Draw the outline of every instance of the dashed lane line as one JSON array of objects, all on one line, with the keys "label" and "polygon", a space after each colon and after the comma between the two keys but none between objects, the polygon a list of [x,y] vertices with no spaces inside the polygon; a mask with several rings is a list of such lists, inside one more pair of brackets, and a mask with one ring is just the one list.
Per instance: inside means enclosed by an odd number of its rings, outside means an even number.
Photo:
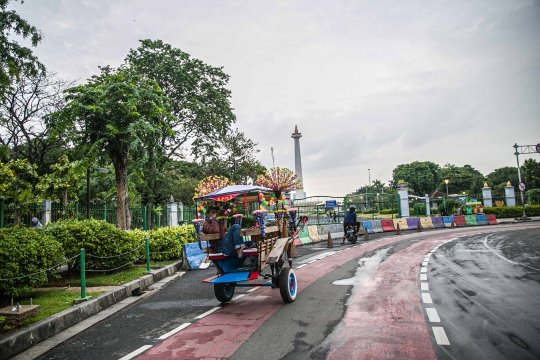
[{"label": "dashed lane line", "polygon": [[192,323],[185,323],[172,330],[159,337],[158,339],[162,340],[166,339],[171,336],[184,329],[188,327]]},{"label": "dashed lane line", "polygon": [[447,337],[443,327],[434,327],[436,326],[432,327],[432,328],[435,338],[436,341],[438,345],[450,345],[449,341]]},{"label": "dashed lane line", "polygon": [[422,300],[424,304],[428,304],[427,303],[431,304],[432,302],[432,301],[431,297],[429,293],[422,293]]},{"label": "dashed lane line", "polygon": [[214,307],[214,308],[194,318],[195,319],[201,319],[207,316],[220,309],[222,308],[220,307]]},{"label": "dashed lane line", "polygon": [[428,283],[424,282],[422,282],[421,285],[421,290],[424,291],[429,291],[429,287]]},{"label": "dashed lane line", "polygon": [[420,274],[420,280],[423,281],[427,281],[427,274]]},{"label": "dashed lane line", "polygon": [[140,354],[151,348],[154,345],[145,345],[119,359],[120,360],[127,360],[131,359]]},{"label": "dashed lane line", "polygon": [[426,308],[426,311],[430,322],[441,322],[440,318],[435,308]]}]

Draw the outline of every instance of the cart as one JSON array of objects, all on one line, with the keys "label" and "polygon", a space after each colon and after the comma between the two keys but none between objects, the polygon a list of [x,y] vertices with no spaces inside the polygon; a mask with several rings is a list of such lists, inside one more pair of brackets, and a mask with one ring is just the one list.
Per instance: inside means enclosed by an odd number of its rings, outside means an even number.
[{"label": "cart", "polygon": [[[307,216],[298,219],[298,223],[293,226],[294,231],[291,236],[282,237],[284,231],[277,226],[271,226],[267,227],[263,238],[260,228],[241,229],[241,236],[250,236],[252,241],[256,242],[256,248],[243,249],[244,257],[230,256],[215,252],[216,244],[220,241],[219,234],[201,234],[198,238],[200,248],[207,252],[209,260],[213,263],[217,271],[217,274],[202,281],[213,285],[216,298],[221,302],[229,302],[233,298],[236,287],[253,287],[268,286],[279,290],[284,303],[292,303],[297,297],[297,278],[292,266],[292,257],[295,253],[294,240],[303,229],[307,222]],[[251,203],[258,202],[262,194],[268,200],[273,190],[256,186],[242,185],[229,186],[196,199],[196,201],[234,201],[245,205]],[[201,243],[202,239],[208,241],[210,245],[203,249]]]}]

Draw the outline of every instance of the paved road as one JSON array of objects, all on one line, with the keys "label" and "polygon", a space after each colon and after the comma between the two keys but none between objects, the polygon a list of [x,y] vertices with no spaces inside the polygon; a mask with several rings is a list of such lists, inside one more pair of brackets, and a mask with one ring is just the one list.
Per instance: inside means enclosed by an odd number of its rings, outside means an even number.
[{"label": "paved road", "polygon": [[[214,298],[212,287],[199,281],[211,275],[212,270],[188,272],[165,288],[143,299],[75,337],[44,355],[41,359],[118,359],[139,349],[147,351],[139,358],[155,359],[159,358],[304,359],[378,358],[457,359],[473,358],[480,359],[540,358],[540,349],[534,339],[540,338],[539,314],[540,276],[540,225],[513,225],[509,226],[449,229],[396,236],[378,234],[359,246],[346,246],[327,249],[322,245],[298,248],[302,256],[295,260],[300,291],[294,304],[284,305],[278,291],[266,288],[247,293],[247,288],[237,288],[237,294],[249,294],[222,307]],[[185,324],[191,324],[173,335],[172,330],[181,328]]]}]

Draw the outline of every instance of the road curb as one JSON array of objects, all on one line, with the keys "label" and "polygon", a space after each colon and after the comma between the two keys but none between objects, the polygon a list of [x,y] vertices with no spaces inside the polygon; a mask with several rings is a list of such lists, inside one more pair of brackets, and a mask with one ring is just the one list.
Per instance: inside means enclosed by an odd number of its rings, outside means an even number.
[{"label": "road curb", "polygon": [[115,304],[122,300],[134,295],[138,295],[153,284],[168,276],[172,275],[181,268],[182,259],[174,263],[157,270],[152,271],[146,275],[120,286],[116,289],[109,291],[42,320],[28,326],[0,340],[0,360],[8,359],[25,350],[57,334]]}]

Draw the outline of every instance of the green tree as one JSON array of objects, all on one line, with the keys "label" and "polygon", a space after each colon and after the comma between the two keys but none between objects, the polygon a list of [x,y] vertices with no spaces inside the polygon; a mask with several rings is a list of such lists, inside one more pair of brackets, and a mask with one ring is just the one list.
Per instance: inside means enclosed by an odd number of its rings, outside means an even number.
[{"label": "green tree", "polygon": [[481,189],[485,181],[484,177],[480,172],[470,165],[464,165],[462,168],[452,164],[446,164],[440,171],[440,180],[438,188],[441,192],[446,192],[446,185],[443,180],[449,180],[448,187],[449,193],[453,194],[465,192],[471,197],[475,197],[481,195]]},{"label": "green tree", "polygon": [[540,164],[534,159],[530,158],[525,160],[521,168],[522,181],[524,181],[528,189],[540,189]]},{"label": "green tree", "polygon": [[33,190],[33,183],[38,176],[36,170],[36,165],[31,163],[26,159],[22,159],[20,160],[12,160],[7,163],[7,167],[11,170],[13,177],[5,194],[7,199],[12,199],[12,205],[14,212],[14,225],[20,225],[23,208],[27,207],[32,204],[34,197],[32,190]]},{"label": "green tree", "polygon": [[78,199],[77,194],[77,185],[78,179],[82,178],[83,174],[80,168],[77,167],[77,162],[70,162],[67,156],[63,155],[58,161],[58,163],[51,165],[52,173],[41,176],[35,189],[40,193],[40,198],[55,201],[61,200],[62,206],[66,207],[68,204],[68,197],[75,199]]},{"label": "green tree", "polygon": [[12,84],[19,79],[21,73],[32,75],[45,72],[45,68],[37,59],[30,49],[20,45],[15,41],[9,39],[12,33],[16,35],[31,41],[31,45],[35,47],[41,41],[42,37],[40,31],[23,19],[14,10],[6,10],[11,0],[0,0],[0,100],[5,100],[5,93]]},{"label": "green tree", "polygon": [[492,172],[486,176],[487,183],[492,189],[493,193],[503,193],[506,185],[509,180],[512,185],[517,185],[518,181],[518,175],[516,167],[511,167],[507,166],[500,168],[496,169]]},{"label": "green tree", "polygon": [[440,179],[439,175],[440,165],[428,161],[422,162],[416,161],[409,164],[398,165],[393,171],[393,175],[392,186],[395,187],[400,179],[408,183],[409,191],[417,195],[421,196],[432,193],[436,189],[439,184]]},{"label": "green tree", "polygon": [[104,66],[100,75],[92,77],[87,84],[68,89],[66,99],[68,103],[63,109],[53,115],[50,120],[50,125],[54,127],[53,135],[57,137],[68,133],[74,143],[79,145],[80,150],[89,152],[81,164],[84,169],[91,166],[98,157],[109,157],[114,167],[117,193],[117,227],[126,230],[130,228],[131,216],[129,208],[128,175],[128,165],[133,165],[140,170],[148,159],[149,153],[148,149],[159,149],[161,140],[174,134],[169,125],[173,116],[169,113],[167,99],[156,82],[126,69],[117,70]]}]

